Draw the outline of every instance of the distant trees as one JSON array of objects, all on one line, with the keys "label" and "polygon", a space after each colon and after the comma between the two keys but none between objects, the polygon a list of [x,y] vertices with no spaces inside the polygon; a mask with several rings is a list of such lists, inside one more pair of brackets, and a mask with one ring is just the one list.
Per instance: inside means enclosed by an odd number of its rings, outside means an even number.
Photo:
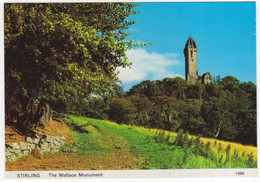
[{"label": "distant trees", "polygon": [[92,94],[99,95],[103,95],[112,91],[118,79],[115,71],[117,66],[128,66],[131,64],[125,54],[126,50],[135,45],[143,45],[146,43],[137,44],[132,41],[126,41],[125,38],[129,35],[126,31],[135,21],[126,20],[129,16],[138,13],[132,10],[136,5],[131,3],[11,3],[5,3],[4,7],[5,55],[5,89],[6,111],[6,119],[11,120],[15,118],[21,121],[26,121],[25,126],[39,121],[35,118],[39,118],[41,114],[38,107],[47,104],[58,111],[63,111],[68,109],[68,104],[88,97]]},{"label": "distant trees", "polygon": [[124,98],[115,98],[110,104],[109,117],[110,119],[119,123],[120,124],[124,123],[127,124],[133,124],[135,123],[136,113],[136,109],[133,104],[133,103],[129,101]]},{"label": "distant trees", "polygon": [[[148,80],[140,83],[132,87],[124,96],[124,98],[133,104],[136,109],[136,116],[133,120],[131,117],[131,123],[124,120],[124,123],[131,124],[134,119],[135,124],[148,127],[159,128],[174,131],[183,130],[196,135],[200,134],[204,136],[243,143],[244,144],[256,145],[256,86],[253,82],[242,83],[235,77],[229,76],[222,78],[218,76],[215,83],[204,85],[199,83],[196,85],[187,85],[185,80],[179,77],[173,78],[166,78],[162,80],[152,81]],[[117,115],[118,111],[113,113]],[[119,120],[115,119],[117,122],[121,122]]]}]

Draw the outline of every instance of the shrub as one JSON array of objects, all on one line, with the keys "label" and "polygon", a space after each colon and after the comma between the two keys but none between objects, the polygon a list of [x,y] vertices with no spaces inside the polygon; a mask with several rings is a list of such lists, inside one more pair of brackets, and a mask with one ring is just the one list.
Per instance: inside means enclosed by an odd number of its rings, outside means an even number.
[{"label": "shrub", "polygon": [[223,155],[221,155],[217,162],[217,166],[220,167],[222,166],[222,163]]},{"label": "shrub", "polygon": [[189,139],[189,147],[190,149],[193,144],[194,142],[194,137],[193,137]]},{"label": "shrub", "polygon": [[207,158],[209,156],[210,148],[210,144],[211,144],[209,140],[205,146],[205,150],[206,156]]},{"label": "shrub", "polygon": [[165,142],[169,144],[171,136],[170,137],[170,133],[169,132],[165,139]]},{"label": "shrub", "polygon": [[257,165],[255,161],[254,162],[254,157],[252,151],[248,156],[247,163],[249,167],[256,167]]},{"label": "shrub", "polygon": [[178,132],[175,140],[174,143],[176,146],[182,146],[183,144],[183,136],[184,130],[180,129]]},{"label": "shrub", "polygon": [[189,137],[188,139],[189,132],[187,131],[184,136],[183,143],[183,147],[186,151],[189,147]]},{"label": "shrub", "polygon": [[225,163],[227,163],[229,161],[229,157],[231,148],[231,145],[229,144],[226,149],[225,152],[226,150],[226,159]]},{"label": "shrub", "polygon": [[234,160],[238,160],[238,158],[239,154],[237,150],[235,148],[233,156]]},{"label": "shrub", "polygon": [[194,141],[194,145],[193,150],[195,154],[195,155],[199,155],[203,149],[202,150],[203,145],[202,147],[203,143],[202,144],[200,140],[201,136],[200,135],[196,137]]},{"label": "shrub", "polygon": [[171,138],[169,132],[166,136],[166,134],[164,130],[159,130],[161,131],[157,131],[154,137],[155,140],[159,143],[165,143],[169,144],[170,138]]},{"label": "shrub", "polygon": [[245,152],[243,150],[242,157],[243,159],[245,155]]},{"label": "shrub", "polygon": [[218,155],[222,150],[223,148],[222,147],[222,143],[219,143],[218,151]]}]

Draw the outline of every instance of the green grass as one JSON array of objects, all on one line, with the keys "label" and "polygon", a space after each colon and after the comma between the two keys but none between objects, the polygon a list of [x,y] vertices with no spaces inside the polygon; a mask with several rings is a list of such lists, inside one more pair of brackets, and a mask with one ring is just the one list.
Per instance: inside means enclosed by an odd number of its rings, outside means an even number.
[{"label": "green grass", "polygon": [[171,136],[165,141],[159,141],[154,132],[147,132],[147,130],[141,130],[137,127],[124,125],[119,125],[111,122],[69,115],[66,115],[60,119],[67,123],[70,127],[76,142],[69,145],[63,148],[76,149],[81,155],[90,155],[96,157],[101,157],[108,156],[117,148],[123,149],[132,155],[137,159],[135,168],[140,169],[184,169],[207,168],[241,168],[256,167],[256,162],[252,164],[248,162],[248,159],[236,159],[230,154],[230,160],[226,163],[219,159],[219,157],[213,153],[209,155],[203,155],[195,153],[192,147],[184,149],[184,146],[177,146],[172,142],[176,139]]},{"label": "green grass", "polygon": [[89,155],[97,157],[99,156],[103,156],[107,153],[110,152],[110,149],[106,144],[104,140],[102,140],[102,137],[98,135],[97,131],[94,129],[92,125],[83,118],[68,115],[67,117],[62,118],[64,122],[68,124],[70,128],[72,135],[76,142],[70,143],[67,147],[63,146],[62,150],[63,149],[67,148],[68,149],[74,149],[76,150],[83,155]]}]

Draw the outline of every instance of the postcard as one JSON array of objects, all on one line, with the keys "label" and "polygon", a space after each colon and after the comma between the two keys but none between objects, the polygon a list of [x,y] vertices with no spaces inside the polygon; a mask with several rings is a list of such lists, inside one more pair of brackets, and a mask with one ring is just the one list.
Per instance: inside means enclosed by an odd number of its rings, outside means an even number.
[{"label": "postcard", "polygon": [[6,2],[2,3],[4,31],[3,53],[4,127],[3,152],[4,180],[86,180],[135,180],[157,179],[188,180],[202,179],[225,180],[232,179],[257,181],[259,165],[257,151],[257,87],[256,2],[226,1],[186,2],[171,1],[161,2],[51,2]]}]

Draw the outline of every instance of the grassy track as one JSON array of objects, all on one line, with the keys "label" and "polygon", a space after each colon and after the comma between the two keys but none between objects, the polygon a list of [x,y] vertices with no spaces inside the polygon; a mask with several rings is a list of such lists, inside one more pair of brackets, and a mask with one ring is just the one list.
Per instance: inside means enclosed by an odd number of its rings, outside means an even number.
[{"label": "grassy track", "polygon": [[[150,129],[139,127],[123,125],[119,125],[109,121],[105,121],[69,115],[64,115],[59,119],[64,121],[70,128],[71,133],[74,139],[67,145],[62,147],[59,153],[51,154],[45,154],[43,159],[36,159],[31,156],[25,157],[15,162],[6,163],[6,171],[33,170],[93,170],[116,169],[185,169],[208,168],[256,168],[256,147],[246,146],[229,142],[214,140],[216,139],[201,138],[200,143],[194,144],[189,147],[182,145],[176,145],[176,133],[162,131],[166,135],[161,138],[156,129]],[[226,156],[227,152],[226,148],[229,144],[231,148],[228,155],[228,161]],[[205,150],[206,142],[210,142],[210,150]],[[201,150],[203,153],[195,152]],[[196,136],[189,136],[190,139]],[[219,146],[221,144],[221,151]]]},{"label": "grassy track", "polygon": [[[135,160],[135,165],[129,167],[136,169],[171,169],[180,168],[184,169],[189,168],[217,168],[221,167],[230,168],[245,168],[253,166],[248,164],[247,159],[248,155],[252,152],[255,160],[256,160],[256,148],[233,143],[204,138],[201,139],[204,143],[211,142],[211,148],[214,154],[212,158],[194,154],[191,150],[184,150],[181,146],[170,145],[166,143],[159,143],[154,139],[156,130],[153,130],[140,127],[120,125],[107,121],[103,121],[99,120],[73,116],[68,116],[62,119],[69,124],[80,128],[84,128],[88,134],[82,138],[80,133],[74,134],[78,142],[67,147],[73,147],[73,145],[78,145],[77,150],[80,151],[85,151],[86,155],[102,156],[103,157],[111,155],[116,148],[124,151],[131,155]],[[226,156],[226,148],[228,144],[231,144],[230,157],[234,153],[235,149],[238,153],[238,156],[240,156],[241,160],[233,160],[229,162],[225,162]],[[170,133],[172,141],[177,133]],[[222,145],[222,150],[217,150],[220,142]],[[84,141],[86,145],[82,145],[81,141]],[[244,152],[244,158],[240,155]],[[80,127],[83,125],[88,125],[86,126]]]}]

